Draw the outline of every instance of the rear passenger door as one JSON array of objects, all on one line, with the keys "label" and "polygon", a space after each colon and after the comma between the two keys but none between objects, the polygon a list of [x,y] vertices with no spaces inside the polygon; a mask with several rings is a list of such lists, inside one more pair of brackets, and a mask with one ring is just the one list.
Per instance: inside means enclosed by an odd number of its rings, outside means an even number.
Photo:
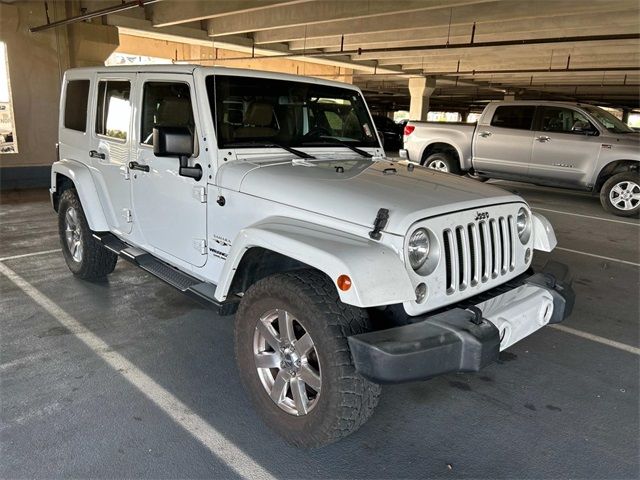
[{"label": "rear passenger door", "polygon": [[527,176],[531,157],[534,133],[532,128],[536,107],[532,105],[500,105],[495,110],[490,120],[488,118],[486,124],[478,124],[474,138],[474,151],[473,164],[476,171],[488,173],[497,178],[518,178]]},{"label": "rear passenger door", "polygon": [[188,127],[194,135],[194,155],[189,160],[189,165],[201,164],[207,172],[206,154],[196,131],[197,110],[195,104],[193,76],[183,74],[141,74],[138,78],[141,94],[137,102],[135,154],[131,159],[136,163],[131,171],[133,200],[137,228],[142,236],[139,243],[167,260],[180,260],[196,267],[203,266],[207,261],[206,238],[206,183],[209,175],[205,174],[199,180],[179,175],[179,159],[175,157],[158,157],[154,155],[152,133],[155,126]]},{"label": "rear passenger door", "polygon": [[110,228],[117,233],[128,234],[132,229],[131,192],[128,165],[131,147],[131,96],[136,74],[118,74],[113,76],[98,75],[96,85],[93,111],[95,112],[90,150],[86,152],[104,208],[109,211]]}]

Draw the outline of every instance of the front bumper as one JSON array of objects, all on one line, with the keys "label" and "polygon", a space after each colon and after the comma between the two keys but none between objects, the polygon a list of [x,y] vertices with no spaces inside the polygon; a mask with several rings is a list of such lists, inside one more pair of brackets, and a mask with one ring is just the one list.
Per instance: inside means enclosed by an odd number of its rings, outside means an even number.
[{"label": "front bumper", "polygon": [[411,318],[411,324],[352,336],[348,339],[356,370],[365,377],[376,383],[397,383],[428,379],[445,373],[478,371],[496,360],[500,352],[549,323],[559,323],[569,316],[573,308],[575,295],[571,287],[568,268],[556,262],[550,262],[538,273],[522,277],[500,288],[496,295],[487,295],[475,299],[475,303],[463,304],[434,315],[430,314]]}]

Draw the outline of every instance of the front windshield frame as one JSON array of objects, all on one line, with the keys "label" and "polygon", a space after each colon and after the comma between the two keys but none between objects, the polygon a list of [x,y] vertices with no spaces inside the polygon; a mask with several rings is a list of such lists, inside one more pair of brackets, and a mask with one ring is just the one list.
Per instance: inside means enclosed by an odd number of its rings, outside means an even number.
[{"label": "front windshield frame", "polygon": [[[261,143],[266,147],[281,145],[288,147],[321,147],[325,144],[334,147],[341,142],[353,147],[368,148],[381,148],[376,128],[365,100],[359,90],[316,82],[224,74],[211,74],[206,77],[205,81],[217,142],[219,148],[260,148]],[[260,117],[259,124],[251,123]]]},{"label": "front windshield frame", "polygon": [[599,125],[610,133],[619,134],[631,133],[635,132],[630,127],[613,115],[605,110],[595,106],[582,106],[583,109],[592,117],[596,120]]}]

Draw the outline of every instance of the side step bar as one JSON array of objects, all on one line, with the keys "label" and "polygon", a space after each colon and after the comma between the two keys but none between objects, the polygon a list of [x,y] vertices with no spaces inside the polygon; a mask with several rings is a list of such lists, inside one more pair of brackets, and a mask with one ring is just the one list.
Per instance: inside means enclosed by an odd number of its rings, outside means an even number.
[{"label": "side step bar", "polygon": [[222,316],[234,313],[238,302],[228,302],[220,303],[215,298],[216,285],[207,282],[203,282],[165,263],[149,253],[128,245],[110,232],[94,232],[92,236],[107,249],[167,283],[180,291],[209,306],[214,306]]}]

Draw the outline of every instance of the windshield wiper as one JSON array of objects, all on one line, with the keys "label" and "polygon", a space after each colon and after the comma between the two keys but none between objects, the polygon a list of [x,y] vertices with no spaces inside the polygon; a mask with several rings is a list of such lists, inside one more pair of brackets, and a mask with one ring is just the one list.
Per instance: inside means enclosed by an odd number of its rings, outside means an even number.
[{"label": "windshield wiper", "polygon": [[374,156],[367,152],[352,145],[347,142],[334,137],[326,136],[319,136],[317,137],[313,137],[313,140],[312,140],[303,144],[309,144],[316,140],[322,140],[321,144],[325,144],[328,146],[343,146],[357,153],[366,158],[371,158]]},{"label": "windshield wiper", "polygon": [[229,143],[224,146],[227,147],[234,147],[247,146],[258,147],[271,148],[275,147],[280,148],[301,158],[306,159],[315,159],[316,157],[304,152],[282,144],[273,141],[267,142],[247,141],[249,142],[241,142]]}]

